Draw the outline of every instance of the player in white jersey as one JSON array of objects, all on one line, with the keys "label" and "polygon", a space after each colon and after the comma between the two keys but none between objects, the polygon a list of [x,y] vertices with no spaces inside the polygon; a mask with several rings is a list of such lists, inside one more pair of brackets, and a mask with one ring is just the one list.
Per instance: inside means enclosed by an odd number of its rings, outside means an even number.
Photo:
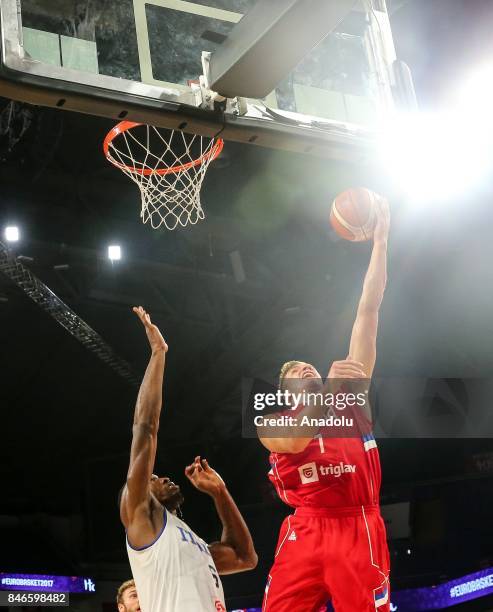
[{"label": "player in white jersey", "polygon": [[224,482],[205,460],[198,457],[185,470],[186,476],[198,490],[211,495],[223,527],[221,541],[207,544],[176,516],[176,511],[184,499],[179,487],[168,478],[160,478],[152,473],[156,454],[166,354],[168,347],[160,332],[143,308],[133,308],[144,326],[152,352],[150,360],[140,388],[135,409],[130,460],[126,483],[120,493],[119,505],[121,519],[126,529],[128,554],[142,612],[226,612],[224,596],[219,575],[239,572],[254,568],[258,562],[250,533]]}]

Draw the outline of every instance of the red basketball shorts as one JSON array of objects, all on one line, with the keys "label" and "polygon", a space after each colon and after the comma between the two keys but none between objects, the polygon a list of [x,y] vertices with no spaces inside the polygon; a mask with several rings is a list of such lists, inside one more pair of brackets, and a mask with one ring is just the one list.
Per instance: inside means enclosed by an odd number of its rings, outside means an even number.
[{"label": "red basketball shorts", "polygon": [[282,525],[276,550],[274,563],[268,578],[262,612],[319,612],[330,599],[336,612],[390,612],[389,573],[389,558],[384,524],[377,506],[361,506],[350,508],[298,508],[293,515],[286,517]]}]

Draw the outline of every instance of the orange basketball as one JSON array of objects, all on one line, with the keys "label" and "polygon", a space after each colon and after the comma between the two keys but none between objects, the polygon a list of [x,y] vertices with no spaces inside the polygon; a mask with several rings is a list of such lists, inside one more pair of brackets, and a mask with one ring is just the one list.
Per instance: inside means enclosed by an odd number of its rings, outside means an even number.
[{"label": "orange basketball", "polygon": [[333,228],[338,235],[347,240],[352,241],[366,241],[372,238],[377,216],[375,203],[376,199],[380,197],[375,193],[365,188],[351,188],[338,195],[333,201],[330,213],[330,221]]}]

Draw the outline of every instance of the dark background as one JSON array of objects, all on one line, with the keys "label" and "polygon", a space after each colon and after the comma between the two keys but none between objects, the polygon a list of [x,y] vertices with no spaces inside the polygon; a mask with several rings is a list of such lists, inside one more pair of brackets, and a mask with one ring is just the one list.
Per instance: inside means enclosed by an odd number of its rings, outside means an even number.
[{"label": "dark background", "polygon": [[[388,177],[373,163],[360,167],[229,143],[222,161],[210,168],[202,194],[207,219],[193,228],[156,231],[140,223],[138,189],[103,159],[101,141],[113,122],[97,118],[26,106],[27,131],[12,150],[4,137],[0,143],[0,224],[18,223],[23,238],[14,251],[34,259],[26,265],[100,334],[141,376],[148,356],[147,340],[130,309],[135,303],[146,306],[170,343],[156,471],[182,483],[186,499],[183,518],[207,540],[220,535],[212,503],[186,484],[182,468],[200,453],[222,474],[252,530],[261,562],[255,572],[223,580],[230,605],[259,605],[279,526],[288,509],[276,500],[267,478],[267,453],[257,441],[241,439],[241,381],[244,376],[274,377],[283,361],[299,357],[326,371],[332,359],[344,359],[370,247],[337,241],[328,228],[328,204],[342,189],[359,184],[385,193]],[[0,275],[1,416],[0,473],[0,568],[4,571],[77,574],[122,581],[130,576],[115,498],[126,475],[135,389],[74,340],[9,281]],[[393,223],[389,259],[389,283],[381,315],[376,376],[490,377],[493,357],[492,184],[491,177],[471,194],[438,206],[392,201]],[[385,440],[380,444],[383,473],[383,502],[411,501],[411,539],[390,542],[394,588],[423,585],[493,565],[492,490],[492,440]],[[472,67],[490,56],[493,3],[481,0],[395,0],[389,4],[398,55],[411,66],[422,109],[446,108],[448,93]],[[122,244],[124,259],[112,265],[106,259],[105,248],[111,242]],[[247,279],[237,283],[229,254],[239,251]]]}]

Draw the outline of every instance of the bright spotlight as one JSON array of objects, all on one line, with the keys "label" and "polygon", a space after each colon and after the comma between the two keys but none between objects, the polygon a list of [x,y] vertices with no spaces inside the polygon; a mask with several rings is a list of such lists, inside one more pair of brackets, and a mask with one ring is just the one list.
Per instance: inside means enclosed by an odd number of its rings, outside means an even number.
[{"label": "bright spotlight", "polygon": [[480,66],[465,79],[457,91],[456,98],[456,105],[474,126],[479,121],[484,122],[492,129],[493,125],[491,111],[493,104],[493,64]]},{"label": "bright spotlight", "polygon": [[16,226],[7,226],[5,229],[5,239],[9,242],[16,242],[18,241],[20,236],[19,232],[19,228]]},{"label": "bright spotlight", "polygon": [[471,128],[470,121],[460,113],[454,111],[444,114],[421,114],[403,115],[386,126],[380,145],[380,155],[384,168],[396,185],[397,190],[414,200],[446,200],[462,194],[479,183],[491,165],[492,155],[489,149],[490,140],[484,130]]},{"label": "bright spotlight", "polygon": [[108,246],[108,258],[112,261],[117,261],[121,259],[121,247],[118,245],[112,245]]}]

